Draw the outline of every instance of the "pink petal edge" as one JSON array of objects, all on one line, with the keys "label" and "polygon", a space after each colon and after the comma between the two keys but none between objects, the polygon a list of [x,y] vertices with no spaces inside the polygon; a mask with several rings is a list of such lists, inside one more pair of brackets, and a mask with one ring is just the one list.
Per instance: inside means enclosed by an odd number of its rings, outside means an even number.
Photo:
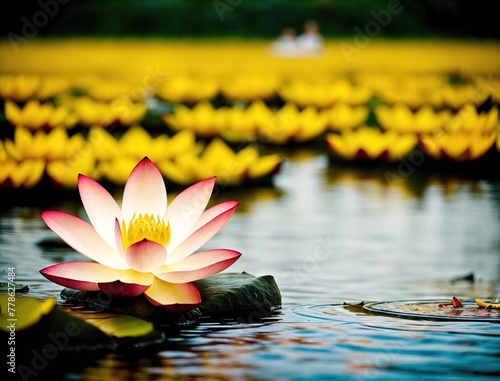
[{"label": "pink petal edge", "polygon": [[115,249],[107,244],[101,236],[97,232],[91,224],[75,216],[63,212],[55,211],[45,211],[41,213],[41,217],[50,229],[72,248],[85,256],[106,266],[118,269],[124,269],[128,268],[124,260],[119,255]]},{"label": "pink petal edge", "polygon": [[108,282],[104,283],[102,282],[98,284],[99,289],[107,294],[114,296],[125,297],[134,297],[138,296],[142,294],[150,287],[149,285],[131,284],[120,281],[113,282]]},{"label": "pink petal edge", "polygon": [[115,221],[115,230],[114,228],[115,234],[115,243],[116,249],[119,255],[123,258],[125,258],[125,252],[123,246],[122,232],[121,229],[120,223],[117,218]]},{"label": "pink petal edge", "polygon": [[215,183],[216,176],[200,181],[192,185],[181,192],[172,200],[168,207],[164,218],[169,221],[172,234],[172,240],[171,245],[175,247],[186,238],[192,227],[202,214],[206,207],[212,194]]},{"label": "pink petal edge", "polygon": [[167,282],[174,283],[186,283],[205,278],[218,273],[224,270],[233,264],[242,255],[239,252],[227,249],[217,249],[193,254],[174,264],[166,266],[163,266],[169,268],[168,272],[155,274],[157,277]]},{"label": "pink petal edge", "polygon": [[114,222],[117,218],[120,222],[122,219],[121,209],[107,190],[94,180],[84,175],[79,174],[78,179],[78,187],[81,199],[87,215],[91,223],[95,229],[110,246],[114,246]]},{"label": "pink petal edge", "polygon": [[229,200],[231,201],[226,201],[216,205],[208,209],[203,213],[195,224],[194,224],[190,233],[192,233],[200,228],[222,213],[230,209],[234,208],[235,210],[239,203],[240,202],[233,200]]},{"label": "pink petal edge", "polygon": [[118,274],[117,270],[105,266],[98,263],[88,262],[67,262],[48,266],[41,270],[40,273],[49,280],[64,287],[70,288],[83,291],[98,291],[99,289],[98,283],[114,281],[118,279]]},{"label": "pink petal edge", "polygon": [[237,204],[219,214],[194,232],[176,248],[172,252],[168,254],[165,264],[171,264],[177,262],[191,254],[203,245],[222,229],[223,226],[227,223],[234,212],[237,205]]},{"label": "pink petal edge", "polygon": [[133,270],[117,270],[92,262],[67,262],[46,267],[39,272],[53,282],[62,286],[82,291],[102,291],[108,294],[116,296],[136,296],[141,294],[149,288],[155,277],[150,273],[140,273]]}]

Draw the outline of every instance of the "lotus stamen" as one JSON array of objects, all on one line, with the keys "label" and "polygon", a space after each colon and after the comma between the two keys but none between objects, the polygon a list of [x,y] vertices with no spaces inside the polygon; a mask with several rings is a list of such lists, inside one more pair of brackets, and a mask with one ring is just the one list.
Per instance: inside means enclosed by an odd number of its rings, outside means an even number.
[{"label": "lotus stamen", "polygon": [[124,251],[133,244],[146,239],[160,244],[165,247],[169,244],[171,236],[170,226],[169,223],[158,216],[154,216],[151,214],[139,214],[137,217],[135,213],[127,225],[124,220],[122,223],[122,238]]}]

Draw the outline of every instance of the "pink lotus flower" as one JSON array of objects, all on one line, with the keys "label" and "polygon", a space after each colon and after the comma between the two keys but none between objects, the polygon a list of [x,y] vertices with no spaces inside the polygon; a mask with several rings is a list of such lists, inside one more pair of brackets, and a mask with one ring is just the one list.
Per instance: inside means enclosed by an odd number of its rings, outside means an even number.
[{"label": "pink lotus flower", "polygon": [[44,211],[41,215],[48,227],[70,246],[95,262],[67,262],[46,267],[39,272],[46,278],[62,286],[83,291],[103,291],[114,296],[137,296],[143,294],[154,306],[160,306],[169,311],[182,311],[192,309],[201,302],[200,292],[191,282],[219,273],[231,265],[240,257],[241,253],[227,249],[217,249],[194,253],[220,230],[230,218],[239,202],[227,201],[205,210],[212,193],[215,182],[215,177],[198,182],[183,191],[167,206],[167,194],[163,178],[156,166],[146,156],[134,168],[125,185],[121,207],[105,189],[91,178],[79,174],[78,186],[83,205],[91,223],[69,214],[57,211]]}]

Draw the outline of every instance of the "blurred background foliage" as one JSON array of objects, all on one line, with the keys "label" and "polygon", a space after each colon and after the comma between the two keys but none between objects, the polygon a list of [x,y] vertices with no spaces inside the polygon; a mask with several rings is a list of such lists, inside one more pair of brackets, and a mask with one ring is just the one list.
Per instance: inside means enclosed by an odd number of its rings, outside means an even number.
[{"label": "blurred background foliage", "polygon": [[[43,4],[55,10],[45,26],[39,30],[38,37],[163,37],[184,38],[219,37],[275,38],[285,26],[301,31],[305,19],[314,19],[318,21],[323,35],[328,38],[342,38],[354,35],[356,26],[363,29],[366,24],[374,18],[373,13],[388,9],[388,4],[396,0],[206,0],[60,0],[61,5],[57,0],[21,0],[9,3],[9,11],[3,11],[0,26],[4,39],[9,32],[22,35],[23,17],[32,22],[34,14],[41,10]],[[497,13],[492,10],[493,2],[485,0],[438,0],[401,0],[402,12],[392,16],[391,22],[381,30],[380,37],[411,37],[496,39],[500,37]]]}]

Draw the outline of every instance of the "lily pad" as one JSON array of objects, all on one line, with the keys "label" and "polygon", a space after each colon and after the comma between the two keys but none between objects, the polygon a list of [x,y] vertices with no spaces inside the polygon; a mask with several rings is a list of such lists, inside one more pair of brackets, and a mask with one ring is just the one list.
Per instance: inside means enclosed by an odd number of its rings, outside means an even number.
[{"label": "lily pad", "polygon": [[152,323],[127,315],[118,315],[100,319],[95,319],[91,324],[95,326],[110,336],[119,338],[144,336],[150,333],[154,330]]},{"label": "lily pad", "polygon": [[43,302],[35,298],[30,297],[16,298],[9,297],[9,294],[0,294],[0,329],[8,333],[10,324],[12,321],[15,331],[26,329],[36,324],[45,316],[51,313],[56,303],[55,297],[47,299]]},{"label": "lily pad", "polygon": [[152,323],[129,315],[115,314],[108,316],[109,314],[97,312],[91,318],[82,313],[76,313],[76,316],[97,328],[105,333],[110,337],[116,341],[119,349],[126,351],[131,348],[138,347],[143,347],[160,343],[164,341],[165,337],[163,333],[155,330]]},{"label": "lily pad", "polygon": [[[16,293],[24,293],[29,291],[29,287],[28,285],[20,284],[15,284],[14,287]],[[12,284],[8,283],[0,283],[0,292],[7,292],[12,290]]]},{"label": "lily pad", "polygon": [[22,353],[36,350],[44,356],[45,351],[53,351],[44,357],[49,357],[63,351],[76,351],[106,349],[116,349],[116,342],[103,331],[84,321],[68,314],[56,307],[55,298],[49,298],[43,301],[37,299],[33,297],[17,297],[13,303],[9,303],[5,295],[0,295],[0,321],[2,325],[0,332],[0,337],[13,339],[12,343],[16,343],[16,352]]},{"label": "lily pad", "polygon": [[409,300],[402,300],[400,301],[376,302],[363,305],[364,310],[371,313],[380,314],[403,318],[414,319],[436,320],[457,321],[478,321],[485,322],[500,323],[500,310],[496,309],[488,309],[480,307],[472,300],[462,301],[462,307],[453,307],[450,301],[438,300],[413,301]]},{"label": "lily pad", "polygon": [[142,295],[135,297],[111,297],[101,292],[86,292],[65,288],[61,293],[61,297],[69,302],[78,304],[90,309],[130,315],[152,322],[158,328],[164,329],[195,325],[203,318],[232,318],[242,322],[254,321],[270,315],[276,310],[281,308],[281,293],[273,277],[269,275],[257,277],[242,271],[242,273],[222,273],[193,282],[200,292],[202,300],[201,304],[190,311],[177,313],[167,312],[154,306]]}]

